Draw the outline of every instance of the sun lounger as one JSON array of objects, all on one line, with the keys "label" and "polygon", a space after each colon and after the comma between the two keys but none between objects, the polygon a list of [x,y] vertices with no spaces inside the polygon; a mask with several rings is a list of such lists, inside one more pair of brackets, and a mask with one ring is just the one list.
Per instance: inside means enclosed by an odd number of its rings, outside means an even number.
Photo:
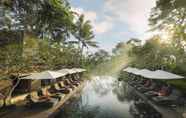
[{"label": "sun lounger", "polygon": [[74,77],[72,78],[71,79],[71,80],[76,82],[81,83],[80,79],[78,79]]},{"label": "sun lounger", "polygon": [[148,91],[152,91],[156,89],[157,86],[155,82],[152,82],[150,86],[148,87],[141,87],[137,88],[137,90],[143,93]]},{"label": "sun lounger", "polygon": [[[144,95],[148,97],[149,98],[155,97],[160,95],[160,91],[162,90],[163,86],[159,87],[159,86],[158,84],[155,88],[154,86],[154,89],[150,91],[145,92]],[[167,94],[168,94],[168,93],[167,92]]]},{"label": "sun lounger", "polygon": [[66,80],[63,80],[64,86],[68,86],[66,87],[70,88],[74,89],[74,86],[70,83],[68,79],[64,79]]},{"label": "sun lounger", "polygon": [[173,90],[171,94],[167,96],[161,96],[153,97],[152,100],[158,104],[165,105],[173,105],[174,103],[174,105],[179,103],[179,101],[178,101],[181,96],[181,93],[177,90]]},{"label": "sun lounger", "polygon": [[53,103],[49,97],[45,96],[38,95],[41,94],[37,91],[38,92],[33,92],[27,96],[27,106],[32,107],[52,107],[53,105]]},{"label": "sun lounger", "polygon": [[63,89],[67,89],[71,91],[75,88],[73,88],[69,87],[71,86],[66,85],[65,86],[63,81],[62,81],[58,83],[58,86]]},{"label": "sun lounger", "polygon": [[80,80],[75,78],[71,78],[71,80],[76,82],[80,83]]},{"label": "sun lounger", "polygon": [[58,82],[58,86],[62,89],[68,89],[70,91],[74,90],[74,87],[72,87],[69,85],[64,85],[64,82],[60,82],[59,84]]},{"label": "sun lounger", "polygon": [[61,94],[63,94],[58,92],[52,93],[51,94],[47,88],[43,88],[42,91],[42,92],[45,96],[49,96],[53,98],[55,98],[59,100],[61,99]]},{"label": "sun lounger", "polygon": [[69,88],[62,87],[64,88],[60,87],[59,86],[58,84],[54,84],[54,86],[53,84],[49,90],[50,93],[54,93],[58,92],[66,94],[69,94],[70,92]]},{"label": "sun lounger", "polygon": [[69,79],[69,82],[74,85],[77,86],[80,84],[78,82],[71,79]]}]

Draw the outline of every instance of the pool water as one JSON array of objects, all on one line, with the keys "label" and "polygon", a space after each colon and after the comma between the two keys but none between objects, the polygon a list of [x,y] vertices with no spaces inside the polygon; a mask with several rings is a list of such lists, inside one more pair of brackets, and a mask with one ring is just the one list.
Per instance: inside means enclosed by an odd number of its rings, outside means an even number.
[{"label": "pool water", "polygon": [[118,82],[116,78],[108,76],[94,76],[92,80],[87,82],[84,88],[81,93],[80,97],[75,98],[72,100],[62,108],[60,112],[56,117],[57,118],[132,118],[129,111],[131,103],[134,101],[130,100],[130,95],[124,82]]}]

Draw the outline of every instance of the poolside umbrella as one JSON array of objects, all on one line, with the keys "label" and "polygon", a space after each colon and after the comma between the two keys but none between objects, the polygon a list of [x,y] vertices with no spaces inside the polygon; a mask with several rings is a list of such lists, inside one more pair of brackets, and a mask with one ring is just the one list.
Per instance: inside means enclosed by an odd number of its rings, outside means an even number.
[{"label": "poolside umbrella", "polygon": [[67,70],[69,71],[69,74],[73,74],[79,72],[77,70],[72,68],[72,69]]},{"label": "poolside umbrella", "polygon": [[[13,93],[13,91],[19,83],[21,80],[25,80],[29,82],[29,83],[25,85],[27,86],[23,88],[26,89],[30,91],[31,93],[31,88],[32,84],[31,86],[31,80],[41,80],[41,81],[45,80],[43,81],[48,80],[54,80],[58,78],[63,76],[64,75],[58,72],[52,71],[42,71],[44,72],[36,73],[32,73],[28,76],[20,78],[19,79],[19,80],[16,84],[12,90]],[[23,86],[22,84],[21,86]]]},{"label": "poolside umbrella", "polygon": [[69,69],[62,69],[60,70],[56,71],[60,73],[64,76],[66,75],[69,74]]},{"label": "poolside umbrella", "polygon": [[73,70],[79,73],[87,71],[85,70],[87,69],[78,68],[73,68]]},{"label": "poolside umbrella", "polygon": [[45,72],[37,73],[33,73],[30,75],[19,79],[30,79],[39,80],[50,79],[54,79],[64,76],[64,75],[58,72],[50,71],[43,71]]},{"label": "poolside umbrella", "polygon": [[152,76],[154,72],[155,71],[152,71],[147,69],[144,69],[140,70],[134,74],[139,75],[140,75],[145,78],[148,78]]},{"label": "poolside umbrella", "polygon": [[141,70],[136,68],[133,68],[131,72],[132,73],[138,75],[136,74],[140,73]]},{"label": "poolside umbrella", "polygon": [[123,69],[123,71],[128,72],[129,72],[133,69],[130,67],[126,67],[128,68]]},{"label": "poolside umbrella", "polygon": [[149,78],[154,79],[159,79],[166,80],[179,79],[184,79],[184,77],[179,75],[174,74],[166,71],[161,70],[157,70],[155,71],[154,71],[152,75],[149,76]]},{"label": "poolside umbrella", "polygon": [[123,70],[123,71],[134,74],[138,72],[139,70],[140,72],[140,70],[136,68],[129,67]]},{"label": "poolside umbrella", "polygon": [[125,68],[123,71],[137,75],[140,75],[146,78],[153,79],[169,80],[178,79],[184,79],[184,77],[179,75],[174,74],[166,71],[161,70],[151,71],[147,69],[144,69],[140,70],[136,68],[127,67],[129,68]]},{"label": "poolside umbrella", "polygon": [[77,72],[75,69],[62,69],[56,72],[65,73],[66,75],[69,74],[73,74]]}]

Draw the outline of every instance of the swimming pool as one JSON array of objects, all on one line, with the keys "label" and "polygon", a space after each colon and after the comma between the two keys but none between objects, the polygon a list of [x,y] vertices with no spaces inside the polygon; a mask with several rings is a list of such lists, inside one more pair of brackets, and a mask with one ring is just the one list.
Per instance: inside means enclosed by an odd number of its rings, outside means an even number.
[{"label": "swimming pool", "polygon": [[92,80],[87,82],[80,96],[81,97],[76,98],[72,100],[62,108],[60,112],[56,117],[57,118],[133,118],[129,112],[130,106],[131,105],[133,101],[128,97],[129,95],[127,94],[129,94],[124,82],[118,82],[116,78],[108,76],[94,76]]}]

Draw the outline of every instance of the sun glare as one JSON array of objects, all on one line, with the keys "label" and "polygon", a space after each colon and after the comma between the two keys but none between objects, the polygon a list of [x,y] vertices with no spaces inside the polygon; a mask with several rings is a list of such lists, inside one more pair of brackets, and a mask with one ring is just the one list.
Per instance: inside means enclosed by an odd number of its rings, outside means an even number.
[{"label": "sun glare", "polygon": [[161,39],[162,38],[161,42],[164,43],[170,43],[171,35],[172,34],[168,31],[162,31],[160,34]]}]

